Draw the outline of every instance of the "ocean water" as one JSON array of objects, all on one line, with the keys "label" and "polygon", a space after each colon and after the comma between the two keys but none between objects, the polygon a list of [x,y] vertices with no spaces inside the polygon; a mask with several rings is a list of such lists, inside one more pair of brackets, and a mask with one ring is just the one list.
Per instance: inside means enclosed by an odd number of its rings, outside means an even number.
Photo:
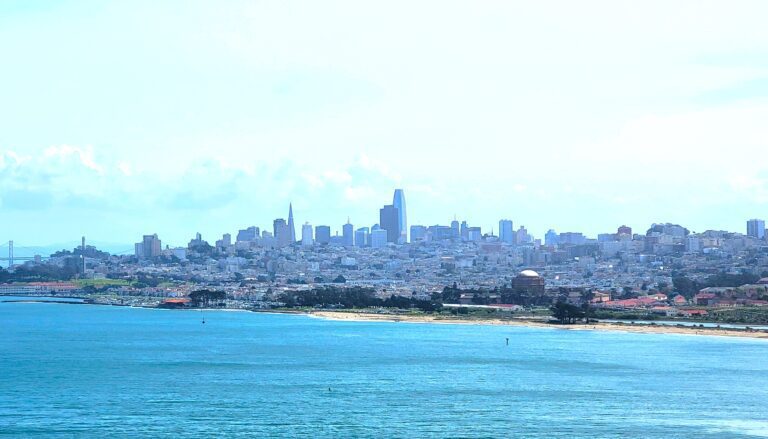
[{"label": "ocean water", "polygon": [[516,327],[329,321],[305,316],[228,312],[171,311],[83,305],[23,303],[0,303],[0,437],[363,437],[720,438],[768,437],[768,341],[707,336],[640,334]]}]

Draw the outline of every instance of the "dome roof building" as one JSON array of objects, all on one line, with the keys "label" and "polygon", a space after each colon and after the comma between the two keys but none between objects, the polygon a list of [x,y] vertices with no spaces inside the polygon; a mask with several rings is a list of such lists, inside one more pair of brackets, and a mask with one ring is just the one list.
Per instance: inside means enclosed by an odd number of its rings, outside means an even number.
[{"label": "dome roof building", "polygon": [[530,294],[541,295],[545,293],[545,280],[536,272],[532,270],[522,270],[512,281],[512,288],[516,290]]}]

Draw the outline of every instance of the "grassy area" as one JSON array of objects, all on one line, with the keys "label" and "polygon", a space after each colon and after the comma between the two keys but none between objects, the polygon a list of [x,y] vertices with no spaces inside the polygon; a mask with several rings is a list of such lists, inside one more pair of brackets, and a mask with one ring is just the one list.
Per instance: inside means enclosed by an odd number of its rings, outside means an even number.
[{"label": "grassy area", "polygon": [[128,286],[131,284],[127,281],[122,279],[78,279],[73,281],[77,285],[82,288],[82,287],[91,286],[98,288],[109,286]]},{"label": "grassy area", "polygon": [[768,324],[768,309],[765,307],[738,307],[740,308],[710,309],[709,315],[703,319],[715,322],[730,323],[757,324],[763,325]]}]

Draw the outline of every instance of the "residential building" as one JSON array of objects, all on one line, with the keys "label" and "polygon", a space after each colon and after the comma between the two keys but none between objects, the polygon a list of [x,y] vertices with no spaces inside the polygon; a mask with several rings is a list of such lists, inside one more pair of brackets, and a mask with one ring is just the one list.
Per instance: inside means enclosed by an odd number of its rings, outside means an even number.
[{"label": "residential building", "polygon": [[144,235],[141,243],[135,243],[135,256],[140,259],[151,259],[160,256],[162,251],[161,242],[157,234],[151,235]]},{"label": "residential building", "polygon": [[758,219],[752,219],[747,221],[747,235],[754,238],[761,239],[765,239],[765,221]]}]

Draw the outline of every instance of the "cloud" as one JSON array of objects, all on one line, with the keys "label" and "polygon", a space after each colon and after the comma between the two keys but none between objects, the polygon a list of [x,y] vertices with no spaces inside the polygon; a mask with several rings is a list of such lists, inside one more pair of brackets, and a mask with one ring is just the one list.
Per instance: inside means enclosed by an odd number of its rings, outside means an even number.
[{"label": "cloud", "polygon": [[70,162],[72,158],[79,160],[80,164],[85,167],[100,174],[104,173],[104,168],[95,161],[92,147],[81,148],[68,145],[61,145],[57,146],[52,146],[46,149],[43,154],[43,160],[66,165]]},{"label": "cloud", "polygon": [[97,199],[106,194],[109,183],[103,166],[96,161],[92,148],[81,148],[65,145],[50,147],[37,154],[22,155],[13,151],[0,151],[0,200],[5,208],[17,208],[24,209],[35,208],[40,209],[65,204],[74,197]]}]

